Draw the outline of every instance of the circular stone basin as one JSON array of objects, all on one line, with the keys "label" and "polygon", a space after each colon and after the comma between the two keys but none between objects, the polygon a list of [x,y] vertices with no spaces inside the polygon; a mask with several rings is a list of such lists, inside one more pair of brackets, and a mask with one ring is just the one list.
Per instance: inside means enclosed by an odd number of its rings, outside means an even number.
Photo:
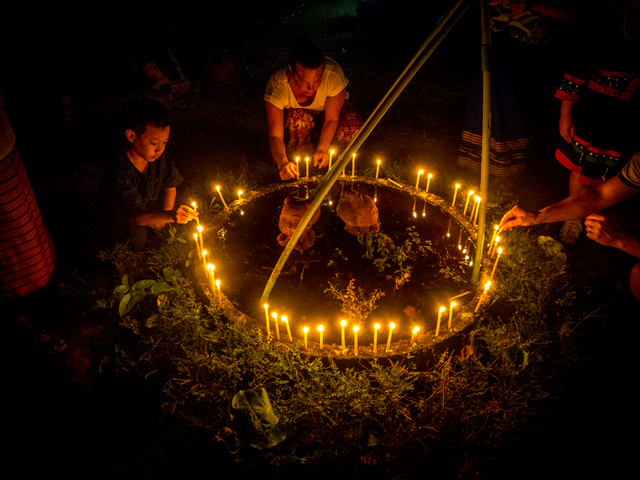
[{"label": "circular stone basin", "polygon": [[[357,300],[352,304],[358,306],[370,300],[376,293],[380,294],[370,314],[359,323],[358,344],[362,347],[371,346],[374,338],[374,324],[379,323],[378,351],[383,351],[388,338],[390,321],[394,323],[393,341],[410,341],[413,327],[420,327],[419,335],[435,331],[439,307],[446,306],[440,329],[440,336],[447,330],[450,299],[459,295],[454,315],[473,298],[476,288],[470,282],[475,237],[471,225],[437,196],[386,181],[357,177],[335,183],[301,240],[300,248],[293,250],[276,281],[268,298],[269,312],[287,316],[292,336],[299,340],[303,339],[303,328],[308,327],[308,342],[319,342],[318,326],[324,326],[323,339],[325,345],[341,345],[341,320],[348,319],[345,334],[347,347],[354,349],[354,323],[335,295],[336,291],[346,294],[350,282]],[[216,277],[222,278],[224,294],[236,309],[253,319],[266,331],[265,310],[260,298],[287,242],[287,225],[291,230],[305,212],[304,200],[317,185],[318,177],[292,183],[272,185],[235,202],[214,219],[215,239],[207,238],[216,266]],[[279,324],[281,340],[287,339],[286,326],[282,320]],[[270,318],[271,335],[275,330],[275,321]]]}]

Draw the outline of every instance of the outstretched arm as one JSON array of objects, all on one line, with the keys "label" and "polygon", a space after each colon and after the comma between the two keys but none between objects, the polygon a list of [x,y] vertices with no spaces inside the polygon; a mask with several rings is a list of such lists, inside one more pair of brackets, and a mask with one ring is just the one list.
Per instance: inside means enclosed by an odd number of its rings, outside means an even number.
[{"label": "outstretched arm", "polygon": [[344,89],[335,96],[326,98],[324,114],[324,121],[319,140],[313,159],[315,166],[323,167],[328,165],[329,159],[328,151],[330,144],[334,137],[339,121],[340,114],[345,101],[346,89]]},{"label": "outstretched arm", "polygon": [[575,218],[582,218],[588,215],[595,213],[629,198],[637,192],[637,190],[623,183],[617,175],[607,181],[594,187],[586,189],[576,196],[568,197],[553,205],[547,207],[535,213],[529,213],[516,206],[504,215],[500,223],[501,227],[508,230],[516,226],[528,226],[545,223],[557,222]]},{"label": "outstretched arm", "polygon": [[284,111],[269,102],[265,101],[265,105],[268,125],[268,142],[271,154],[278,168],[281,180],[286,180],[299,177],[299,173],[297,167],[294,163],[288,161],[286,153],[286,148],[284,142]]}]

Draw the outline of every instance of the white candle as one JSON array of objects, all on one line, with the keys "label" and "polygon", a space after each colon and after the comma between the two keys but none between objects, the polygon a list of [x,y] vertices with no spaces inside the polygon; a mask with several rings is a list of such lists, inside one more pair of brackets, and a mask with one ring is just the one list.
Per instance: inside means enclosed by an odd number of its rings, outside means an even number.
[{"label": "white candle", "polygon": [[266,323],[267,337],[270,337],[271,333],[270,332],[270,324],[268,308],[268,304],[265,303],[263,307],[264,307]]},{"label": "white candle", "polygon": [[355,355],[358,355],[358,332],[359,328],[358,326],[354,326],[353,331],[354,329],[354,347]]},{"label": "white candle", "polygon": [[474,204],[471,211],[469,219],[470,223],[471,222],[475,212],[477,205],[478,207],[479,198],[478,196],[474,196]]},{"label": "white candle", "polygon": [[201,252],[204,249],[203,244],[203,237],[202,233],[203,231],[203,227],[200,225],[197,226],[200,248]]},{"label": "white candle", "polygon": [[390,350],[390,348],[393,330],[395,328],[395,324],[392,322],[390,323],[388,339],[386,349],[387,352],[391,351]]},{"label": "white candle", "polygon": [[282,316],[281,319],[285,323],[288,336],[290,342],[292,342],[292,336],[290,331],[290,327],[288,322],[288,318],[286,316]]},{"label": "white candle", "polygon": [[452,325],[452,320],[453,310],[456,305],[457,305],[455,301],[454,301],[450,303],[449,315],[448,324],[448,329],[450,332]]},{"label": "white candle", "polygon": [[463,216],[465,216],[471,196],[475,193],[473,192],[475,191],[471,190],[468,193],[468,195],[463,212]]},{"label": "white candle", "polygon": [[319,325],[321,326],[318,326],[319,335],[319,339],[320,349],[323,349],[323,332],[324,328],[323,325]]},{"label": "white candle", "polygon": [[[192,206],[195,211],[196,211],[197,213],[198,209],[196,202],[192,202]],[[199,219],[196,215],[196,221],[199,226]]]},{"label": "white candle", "polygon": [[334,153],[334,150],[331,150],[330,153],[330,155],[328,168],[330,171],[332,164],[332,157]]},{"label": "white candle", "polygon": [[489,253],[490,253],[493,242],[494,242],[498,232],[499,226],[497,225],[494,226],[494,231],[491,239],[489,243],[488,248]]},{"label": "white candle", "polygon": [[342,344],[342,348],[343,352],[346,348],[345,341],[345,327],[347,323],[345,320],[343,320],[341,321],[342,333],[341,331],[342,337],[341,336]]},{"label": "white candle", "polygon": [[481,198],[479,196],[478,198],[478,205],[476,209],[475,210],[474,219],[473,223],[474,227],[476,226],[478,215],[479,214]]},{"label": "white candle", "polygon": [[419,170],[417,176],[416,187],[414,188],[418,189],[419,186],[419,182],[421,174],[425,172],[423,170]]},{"label": "white candle", "polygon": [[374,339],[373,352],[376,353],[377,353],[377,346],[378,334],[378,330],[380,327],[380,326],[377,322],[374,326]]},{"label": "white candle", "polygon": [[430,181],[432,177],[432,175],[430,172],[427,176],[427,181],[426,192],[428,193],[429,191]]},{"label": "white candle", "polygon": [[474,313],[478,313],[477,312],[484,300],[486,296],[488,291],[491,284],[491,281],[488,281],[485,285],[483,294],[482,294],[474,311]]},{"label": "white candle", "polygon": [[441,319],[444,312],[446,310],[445,307],[440,307],[437,322],[436,331],[435,336],[438,336],[441,322]]},{"label": "white candle", "polygon": [[496,270],[498,262],[500,258],[502,251],[502,247],[498,248],[497,255],[492,271],[490,276],[490,280],[492,280]]},{"label": "white candle", "polygon": [[206,250],[202,250],[202,258],[203,266],[205,271],[205,275],[208,276],[207,263],[206,258],[207,252]]},{"label": "white candle", "polygon": [[498,248],[497,246],[500,240],[500,236],[498,235],[497,235],[492,249],[490,253],[490,258],[493,259],[495,253],[497,248]]},{"label": "white candle", "polygon": [[306,166],[306,176],[308,179],[309,175],[309,157],[307,157],[305,158]]},{"label": "white candle", "polygon": [[214,285],[215,284],[214,271],[215,268],[213,264],[207,264],[207,269],[209,273],[209,282],[211,293],[213,296],[215,294],[215,290]]},{"label": "white candle", "polygon": [[241,195],[242,197],[243,192],[242,190],[238,190],[238,200],[241,200]]},{"label": "white candle", "polygon": [[221,302],[222,298],[221,294],[220,281],[219,279],[215,281],[218,297],[218,301]]},{"label": "white candle", "polygon": [[381,161],[379,158],[377,161],[376,174],[375,178],[378,179],[379,171]]},{"label": "white candle", "polygon": [[419,327],[416,326],[412,331],[411,342],[410,341],[410,346],[412,346],[414,342],[416,337],[419,330]]},{"label": "white candle", "polygon": [[304,341],[304,349],[307,350],[308,350],[308,342],[307,344],[308,332],[309,331],[308,327],[304,327],[303,329]]},{"label": "white candle", "polygon": [[216,189],[225,208],[226,210],[228,207],[221,193],[220,188],[219,186],[216,186]]},{"label": "white candle", "polygon": [[454,193],[452,204],[452,207],[456,206],[455,205],[456,198],[458,189],[460,188],[460,184],[456,184],[455,188]]},{"label": "white candle", "polygon": [[199,241],[199,237],[197,233],[195,234],[194,235],[194,241],[196,245],[197,249],[197,253],[200,258],[202,254]]},{"label": "white candle", "polygon": [[355,175],[355,158],[356,154],[354,152],[352,159],[352,177],[356,176]]},{"label": "white candle", "polygon": [[279,341],[280,339],[279,329],[278,316],[276,312],[274,312],[273,311],[272,316],[275,322],[276,339]]}]

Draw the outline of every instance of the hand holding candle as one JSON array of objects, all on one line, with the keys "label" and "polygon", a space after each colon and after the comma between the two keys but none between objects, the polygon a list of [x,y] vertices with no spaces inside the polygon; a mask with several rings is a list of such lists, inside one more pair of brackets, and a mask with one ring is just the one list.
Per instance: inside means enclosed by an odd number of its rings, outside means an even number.
[{"label": "hand holding candle", "polygon": [[[198,212],[198,208],[196,202],[192,202],[191,204],[193,209],[197,212]],[[195,216],[198,226],[199,224],[199,219],[197,215],[196,218]]]}]

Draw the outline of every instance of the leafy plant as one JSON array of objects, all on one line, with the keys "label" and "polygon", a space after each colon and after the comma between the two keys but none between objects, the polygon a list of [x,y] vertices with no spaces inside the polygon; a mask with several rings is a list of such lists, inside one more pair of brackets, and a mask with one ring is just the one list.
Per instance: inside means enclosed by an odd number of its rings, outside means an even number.
[{"label": "leafy plant", "polygon": [[343,291],[329,281],[329,288],[324,291],[332,293],[341,305],[341,311],[345,314],[352,324],[362,327],[366,319],[376,307],[377,300],[385,294],[382,290],[376,288],[373,292],[365,293],[361,288],[355,289],[355,279],[351,279]]}]

